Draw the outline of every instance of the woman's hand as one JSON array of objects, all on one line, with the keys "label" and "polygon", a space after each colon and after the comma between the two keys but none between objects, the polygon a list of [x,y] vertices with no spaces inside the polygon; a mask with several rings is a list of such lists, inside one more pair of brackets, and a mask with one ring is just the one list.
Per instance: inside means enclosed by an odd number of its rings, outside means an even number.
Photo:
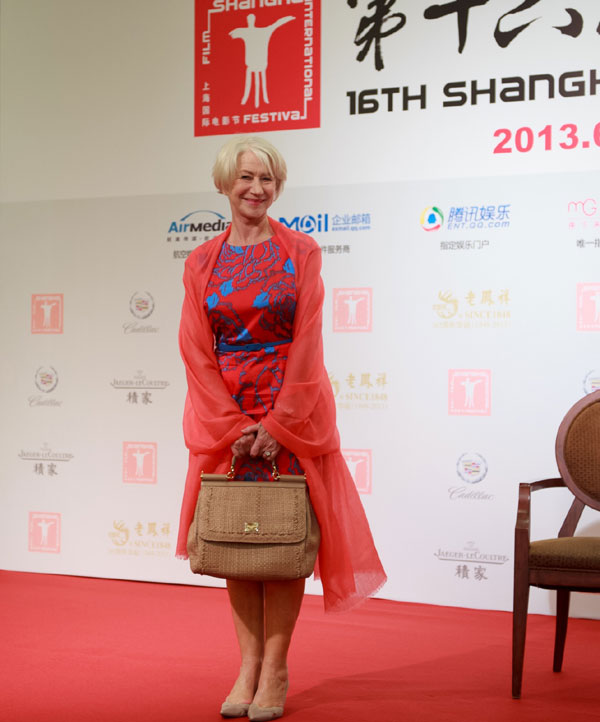
[{"label": "woman's hand", "polygon": [[255,441],[256,437],[254,433],[246,433],[244,429],[241,437],[234,442],[231,446],[232,455],[237,458],[245,457],[250,454],[250,451]]},{"label": "woman's hand", "polygon": [[242,429],[243,435],[257,435],[250,449],[250,456],[255,457],[260,456],[273,461],[282,447],[264,428],[260,423]]}]

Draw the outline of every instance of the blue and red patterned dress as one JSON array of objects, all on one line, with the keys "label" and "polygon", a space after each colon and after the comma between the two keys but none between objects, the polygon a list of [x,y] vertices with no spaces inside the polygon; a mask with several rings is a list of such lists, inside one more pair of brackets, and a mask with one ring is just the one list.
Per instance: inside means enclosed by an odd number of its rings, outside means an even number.
[{"label": "blue and red patterned dress", "polygon": [[[249,425],[260,421],[273,406],[283,382],[289,346],[292,338],[296,300],[295,269],[283,246],[273,237],[263,242],[247,246],[233,246],[224,242],[208,283],[204,304],[215,338],[215,352],[225,385],[240,408],[249,418]],[[236,477],[248,480],[271,480],[271,462],[260,457],[254,458],[247,456],[236,465]],[[296,456],[283,447],[276,458],[279,471],[286,474],[303,474]]]}]

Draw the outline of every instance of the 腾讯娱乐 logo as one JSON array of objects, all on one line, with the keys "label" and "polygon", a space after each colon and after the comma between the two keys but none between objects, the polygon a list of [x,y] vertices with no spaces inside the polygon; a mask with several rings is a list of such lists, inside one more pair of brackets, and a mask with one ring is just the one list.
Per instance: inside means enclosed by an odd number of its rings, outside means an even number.
[{"label": "\u817e\u8baf\u5a31\u4e50 logo", "polygon": [[204,0],[196,0],[195,77],[195,136],[218,135],[256,131],[289,130],[320,127],[320,0],[296,0],[292,3],[271,2],[265,3],[224,0],[213,0],[212,6]]},{"label": "\u817e\u8baf\u5a31\u4e50 logo", "polygon": [[442,227],[444,220],[443,212],[437,207],[431,206],[426,208],[421,212],[420,221],[421,227],[426,231],[434,231],[438,230]]}]

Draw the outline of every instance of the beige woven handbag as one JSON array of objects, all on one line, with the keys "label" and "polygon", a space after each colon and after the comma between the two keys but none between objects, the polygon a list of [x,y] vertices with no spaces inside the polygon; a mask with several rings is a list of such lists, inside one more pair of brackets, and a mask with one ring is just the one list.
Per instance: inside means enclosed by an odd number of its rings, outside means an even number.
[{"label": "beige woven handbag", "polygon": [[235,457],[227,474],[202,474],[202,482],[193,521],[190,527],[187,544],[191,570],[196,573],[229,579],[257,581],[291,580],[310,576],[313,571],[320,540],[320,529],[309,496],[305,476],[280,475],[273,462],[273,481],[261,482],[236,480],[234,471]]}]

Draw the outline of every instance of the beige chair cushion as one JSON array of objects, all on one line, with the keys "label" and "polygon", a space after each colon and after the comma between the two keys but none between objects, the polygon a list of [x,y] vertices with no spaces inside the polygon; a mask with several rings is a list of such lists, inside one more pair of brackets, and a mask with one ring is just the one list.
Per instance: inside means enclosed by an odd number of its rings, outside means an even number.
[{"label": "beige chair cushion", "polygon": [[529,564],[531,568],[584,570],[591,571],[600,571],[600,537],[564,537],[552,539],[535,541],[530,544]]}]

